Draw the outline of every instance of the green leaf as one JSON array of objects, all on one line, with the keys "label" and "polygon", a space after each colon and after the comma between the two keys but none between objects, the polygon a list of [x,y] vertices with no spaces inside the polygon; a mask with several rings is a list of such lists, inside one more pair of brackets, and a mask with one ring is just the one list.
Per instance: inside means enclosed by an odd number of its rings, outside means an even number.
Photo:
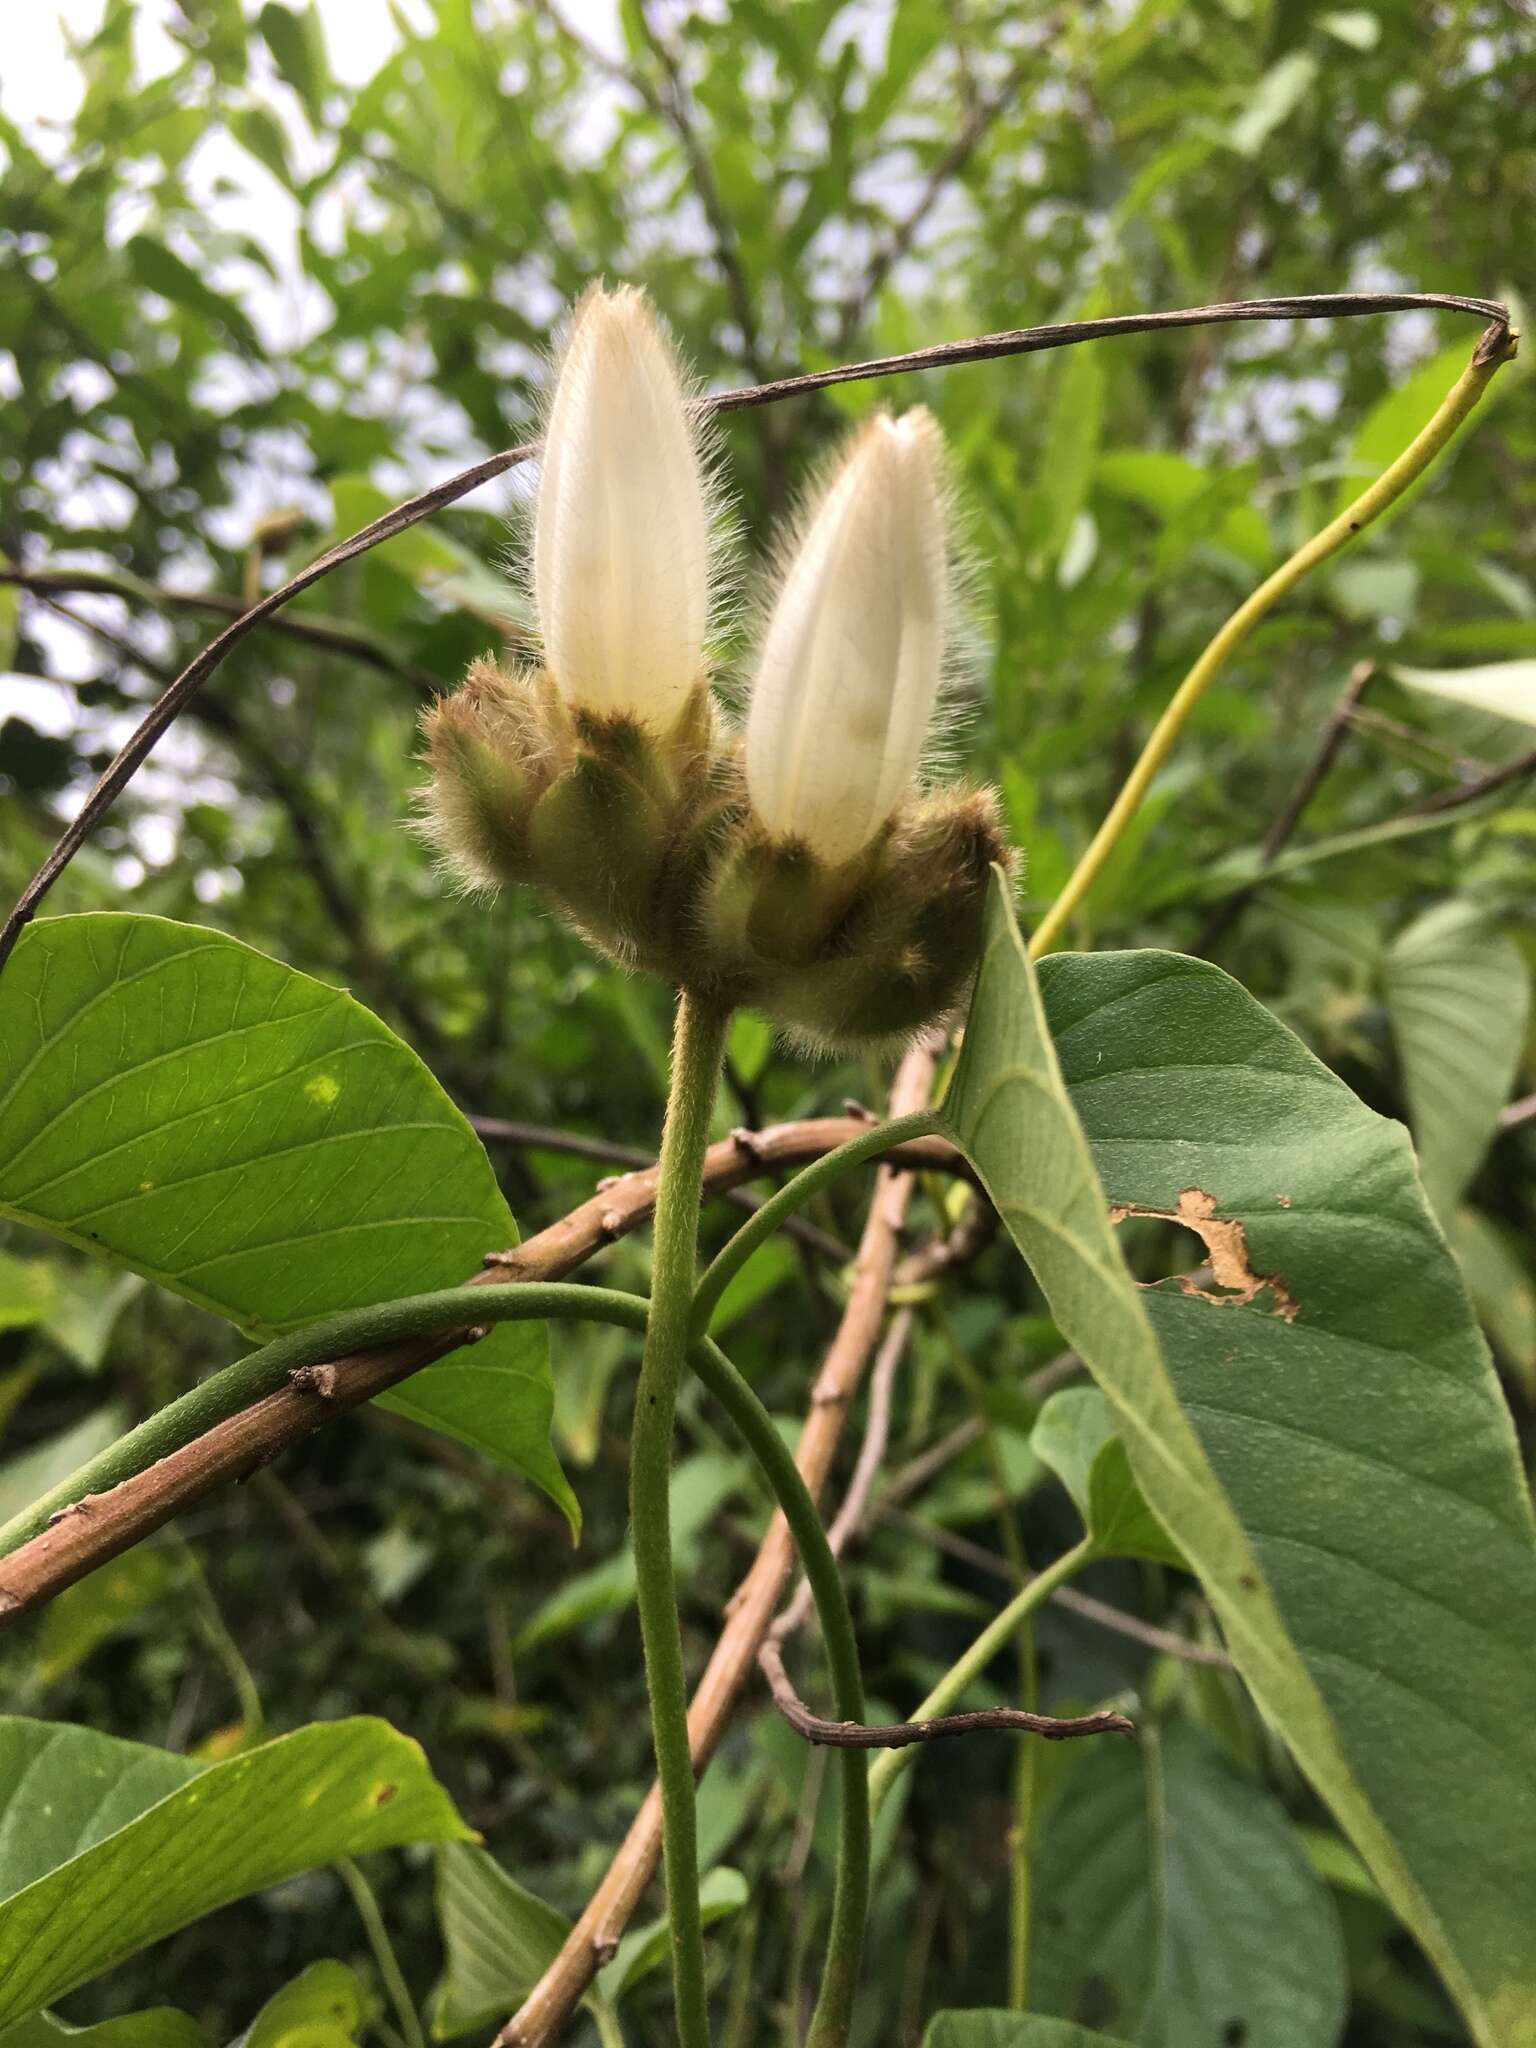
[{"label": "green leaf", "polygon": [[27,2016],[142,1948],[235,1899],[337,1858],[416,1841],[462,1840],[470,1834],[415,1744],[378,1720],[362,1717],[307,1727],[212,1766],[72,1726],[12,1718],[0,1721],[0,2021]]},{"label": "green leaf", "polygon": [[1035,1889],[1040,1902],[1030,1974],[1031,1999],[1046,2010],[1070,2014],[1092,1996],[1096,2013],[1140,2048],[1189,2048],[1189,2044],[1241,2041],[1245,2048],[1334,2048],[1348,2005],[1343,1948],[1333,1901],[1279,1808],[1187,1722],[1141,1745],[1114,1745],[1072,1772],[1047,1818],[1035,1859]]},{"label": "green leaf", "polygon": [[1134,1478],[1107,1400],[1096,1386],[1062,1388],[1045,1402],[1030,1437],[1031,1450],[1061,1478],[1101,1556],[1139,1557],[1187,1569],[1185,1560],[1152,1514]]},{"label": "green leaf", "polygon": [[1507,1233],[1490,1218],[1468,1207],[1461,1207],[1445,1226],[1469,1291],[1494,1346],[1517,1377],[1529,1400],[1536,1406],[1536,1280],[1532,1276],[1525,1245],[1516,1233]]},{"label": "green leaf", "polygon": [[[513,1651],[519,1655],[600,1617],[626,1611],[635,1599],[635,1566],[632,1551],[627,1548],[588,1570],[567,1578],[533,1613],[514,1638]],[[679,1577],[687,1577],[694,1568],[696,1543],[725,1500],[739,1487],[745,1470],[740,1460],[705,1451],[682,1461],[673,1471],[671,1483],[671,1526],[674,1561]]]},{"label": "green leaf", "polygon": [[21,1259],[7,1253],[0,1253],[0,1331],[30,1326],[47,1319],[57,1303],[57,1282],[52,1268],[42,1259]]},{"label": "green leaf", "polygon": [[172,1568],[163,1550],[141,1545],[108,1562],[52,1601],[45,1611],[37,1640],[36,1675],[40,1684],[51,1685],[72,1670],[127,1621],[160,1598],[171,1582]]},{"label": "green leaf", "polygon": [[1425,1188],[1437,1216],[1448,1221],[1493,1138],[1521,1061],[1530,1006],[1530,973],[1518,948],[1505,934],[1491,930],[1475,907],[1454,900],[1432,907],[1399,935],[1383,961],[1383,984],[1402,1067],[1410,1117]]},{"label": "green leaf", "polygon": [[518,1884],[486,1850],[455,1841],[438,1852],[437,1912],[445,1951],[445,1969],[432,1998],[431,2022],[434,2039],[447,2040],[476,2027],[499,2023],[533,1986],[559,1950],[571,1926],[566,1917]]},{"label": "green leaf", "polygon": [[932,2019],[923,2037],[922,2048],[1127,2048],[1125,2044],[1106,2035],[1060,2020],[1031,2014],[979,2009],[941,2013]]},{"label": "green leaf", "polygon": [[136,283],[222,330],[232,345],[253,356],[262,354],[259,339],[244,310],[212,290],[191,267],[165,245],[143,235],[133,235],[126,244],[126,252]]},{"label": "green leaf", "polygon": [[[516,1243],[515,1228],[480,1142],[418,1057],[356,1000],[215,931],[146,916],[95,914],[40,921],[22,937],[0,989],[0,1212],[113,1258],[264,1339],[336,1311],[463,1282],[488,1250]],[[476,1348],[419,1373],[383,1399],[387,1405],[524,1471],[574,1517],[574,1503],[548,1443],[552,1393],[543,1329],[504,1324]]]},{"label": "green leaf", "polygon": [[369,2013],[369,2001],[355,1973],[337,1960],[320,1960],[309,1967],[264,2004],[254,2023],[232,2048],[352,2048]]},{"label": "green leaf", "polygon": [[[664,1917],[626,1933],[612,1962],[600,1974],[597,1985],[603,1997],[613,2004],[648,1974],[665,1964],[671,1952],[670,1921]],[[699,1882],[699,1903],[703,1923],[707,1928],[744,1907],[750,1894],[743,1874],[727,1866],[708,1871]]]},{"label": "green leaf", "polygon": [[[1358,427],[1350,445],[1334,508],[1336,515],[1347,509],[1367,482],[1379,475],[1404,451],[1435,414],[1446,395],[1467,368],[1470,351],[1465,341],[1446,348],[1375,404]],[[1398,516],[1424,486],[1422,478],[1399,498],[1377,526],[1378,534],[1385,522]],[[1465,431],[1465,423],[1455,437]]]},{"label": "green leaf", "polygon": [[1394,664],[1389,671],[1394,679],[1408,688],[1450,700],[1527,725],[1536,726],[1536,659],[1522,659],[1457,669],[1433,670]]},{"label": "green leaf", "polygon": [[[1484,2048],[1530,2048],[1536,2034],[1536,1673],[1536,1533],[1507,1413],[1451,1258],[1424,1204],[1405,1132],[1367,1109],[1236,982],[1201,961],[1152,952],[1047,959],[1041,977],[1056,1045],[1004,889],[994,886],[979,981],[944,1120],[981,1175],[1040,1283],[1057,1324],[1107,1394],[1145,1497],[1202,1580],[1242,1672],[1400,1915],[1441,1970]],[[1183,1204],[1215,1230],[1228,1277],[1250,1276],[1216,1300],[1172,1286],[1141,1292],[1128,1279],[1109,1220],[1105,1190],[1118,1207],[1172,1217]]]},{"label": "green leaf", "polygon": [[266,0],[255,23],[283,79],[296,91],[312,122],[319,123],[325,93],[329,85],[328,66],[321,27],[311,8],[299,12],[272,0]]},{"label": "green leaf", "polygon": [[1079,513],[1085,506],[1101,440],[1107,381],[1101,359],[1091,349],[1074,350],[1056,382],[1050,424],[1036,481],[1037,513],[1037,545],[1047,561],[1054,565],[1066,546]]},{"label": "green leaf", "polygon": [[0,1522],[11,1519],[61,1482],[83,1464],[111,1445],[129,1425],[126,1411],[114,1404],[96,1410],[68,1429],[32,1445],[28,1450],[0,1465]]},{"label": "green leaf", "polygon": [[1246,157],[1257,157],[1266,142],[1308,96],[1317,78],[1318,64],[1311,52],[1295,51],[1281,58],[1259,80],[1245,108],[1229,127],[1226,138],[1232,148]]},{"label": "green leaf", "polygon": [[163,2007],[121,2016],[84,2027],[71,2026],[50,2013],[37,2013],[13,2026],[0,2030],[0,2048],[213,2048],[212,2037],[204,2027],[184,2013]]}]

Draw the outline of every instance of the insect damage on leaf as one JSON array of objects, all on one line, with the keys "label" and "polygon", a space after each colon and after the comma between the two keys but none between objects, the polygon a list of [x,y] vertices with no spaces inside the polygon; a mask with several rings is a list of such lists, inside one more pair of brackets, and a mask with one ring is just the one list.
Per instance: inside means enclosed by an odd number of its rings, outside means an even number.
[{"label": "insect damage on leaf", "polygon": [[[1267,1290],[1276,1316],[1288,1322],[1295,1319],[1299,1307],[1280,1275],[1256,1273],[1250,1259],[1244,1222],[1236,1218],[1218,1218],[1216,1197],[1199,1187],[1181,1190],[1174,1210],[1160,1210],[1133,1204],[1114,1204],[1108,1218],[1114,1227],[1131,1216],[1167,1221],[1191,1230],[1202,1242],[1207,1252],[1210,1286],[1201,1285],[1201,1272],[1170,1276],[1182,1292],[1219,1305],[1249,1306]],[[1139,1284],[1158,1287],[1161,1280]]]}]

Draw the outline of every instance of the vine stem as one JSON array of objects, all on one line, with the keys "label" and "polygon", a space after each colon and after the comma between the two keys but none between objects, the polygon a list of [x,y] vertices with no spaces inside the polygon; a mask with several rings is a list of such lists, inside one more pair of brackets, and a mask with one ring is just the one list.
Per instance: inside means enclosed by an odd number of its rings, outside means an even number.
[{"label": "vine stem", "polygon": [[1423,430],[1367,490],[1293,554],[1238,607],[1209,642],[1174,693],[1110,809],[1055,901],[1036,927],[1027,947],[1032,959],[1050,951],[1102,871],[1196,705],[1226,661],[1267,614],[1308,572],[1339,551],[1399,500],[1440,455],[1481,398],[1498,369],[1515,356],[1518,336],[1497,322],[1482,337],[1467,368]]},{"label": "vine stem", "polygon": [[[915,1721],[943,1716],[1041,1604],[1088,1563],[1094,1554],[1092,1540],[1085,1537],[1030,1580],[955,1662],[910,1716]],[[870,1797],[875,1814],[916,1752],[911,1749],[892,1749],[881,1753],[870,1774]]]},{"label": "vine stem", "polygon": [[[933,1135],[941,1127],[938,1111],[926,1109],[872,1125],[797,1172],[759,1206],[753,1216],[734,1233],[710,1264],[693,1294],[690,1326],[698,1335],[704,1333],[726,1288],[755,1250],[820,1190],[854,1166],[880,1156],[909,1141]],[[751,1150],[752,1134],[739,1131],[736,1142]]]},{"label": "vine stem", "polygon": [[662,1810],[663,1861],[670,1927],[678,2048],[708,2048],[709,2034],[702,1920],[699,1902],[694,1775],[687,1722],[687,1690],[672,1564],[669,1493],[675,1405],[690,1345],[704,1161],[725,1041],[729,1013],[685,990],[679,996],[672,1048],[670,1086],[661,1150],[654,1222],[650,1306],[637,1390],[631,1445],[630,1512],[638,1607]]}]

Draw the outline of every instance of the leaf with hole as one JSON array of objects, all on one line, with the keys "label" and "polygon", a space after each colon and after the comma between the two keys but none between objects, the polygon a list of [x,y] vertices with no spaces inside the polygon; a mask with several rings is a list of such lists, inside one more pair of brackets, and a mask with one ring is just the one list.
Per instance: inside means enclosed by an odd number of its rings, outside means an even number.
[{"label": "leaf with hole", "polygon": [[[0,985],[0,1212],[123,1264],[265,1339],[337,1311],[463,1282],[487,1251],[516,1243],[516,1230],[480,1142],[423,1063],[375,1015],[347,996],[215,931],[140,915],[96,914],[45,920],[24,933]],[[574,1517],[574,1502],[548,1443],[553,1393],[542,1327],[504,1324],[478,1345],[419,1373],[383,1398],[386,1405],[523,1471]]]},{"label": "leaf with hole", "polygon": [[23,2019],[143,1948],[228,1902],[342,1857],[418,1841],[463,1841],[470,1833],[414,1743],[380,1721],[362,1717],[310,1726],[213,1765],[70,1726],[16,1718],[0,1720],[0,2019]]},{"label": "leaf with hole", "polygon": [[[1509,1417],[1451,1257],[1423,1200],[1406,1132],[1368,1109],[1235,981],[1200,961],[1156,951],[1047,959],[1037,987],[1004,889],[994,885],[980,977],[943,1121],[977,1168],[1041,1285],[1057,1324],[1104,1389],[1145,1498],[1202,1581],[1242,1673],[1401,1916],[1441,1971],[1484,2048],[1531,2048],[1536,2037],[1536,1710],[1536,1533]],[[1192,1276],[1137,1289],[1127,1274],[1107,1211],[1190,1217],[1245,1287],[1202,1289]]]}]

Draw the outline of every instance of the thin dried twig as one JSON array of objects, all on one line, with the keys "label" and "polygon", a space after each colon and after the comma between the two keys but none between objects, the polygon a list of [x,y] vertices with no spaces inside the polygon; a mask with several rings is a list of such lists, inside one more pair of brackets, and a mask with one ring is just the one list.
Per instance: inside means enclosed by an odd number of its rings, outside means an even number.
[{"label": "thin dried twig", "polygon": [[[1054,1589],[1051,1601],[1100,1626],[1183,1661],[1231,1670],[1236,1668],[1226,1650],[1196,1642],[1085,1593],[1069,1584]],[[928,1543],[1018,1590],[1021,1580],[1006,1558],[953,1532],[882,1502],[875,1507],[875,1519],[890,1519]]]},{"label": "thin dried twig", "polygon": [[787,1674],[778,1641],[770,1634],[759,1650],[758,1662],[768,1682],[775,1706],[789,1725],[807,1741],[818,1746],[873,1749],[899,1749],[938,1739],[991,1731],[1024,1732],[1055,1740],[1115,1733],[1134,1736],[1134,1724],[1117,1712],[1099,1712],[1079,1717],[1058,1717],[1010,1708],[986,1709],[885,1725],[830,1721],[811,1712],[797,1694]]},{"label": "thin dried twig", "polygon": [[[182,591],[100,571],[43,565],[31,568],[0,561],[0,584],[13,585],[36,596],[108,595],[136,605],[239,619],[251,608],[245,600],[214,591]],[[397,657],[367,630],[330,620],[276,617],[266,620],[267,628],[304,645],[338,654],[404,680],[427,697],[442,689],[442,678]],[[99,631],[93,621],[77,621]]]},{"label": "thin dried twig", "polygon": [[[99,824],[166,729],[244,639],[296,597],[334,571],[539,453],[539,442],[529,441],[481,460],[397,506],[322,555],[235,620],[181,671],[103,772],[81,808],[22,893],[0,933],[1,966],[50,889]],[[838,384],[1048,350],[1105,338],[1179,328],[1270,320],[1284,321],[1374,315],[1393,311],[1435,309],[1476,314],[1507,333],[1509,309],[1491,300],[1440,294],[1325,294],[1228,303],[1011,330],[772,381],[709,396],[703,403],[710,412],[727,412],[771,403]]]}]

